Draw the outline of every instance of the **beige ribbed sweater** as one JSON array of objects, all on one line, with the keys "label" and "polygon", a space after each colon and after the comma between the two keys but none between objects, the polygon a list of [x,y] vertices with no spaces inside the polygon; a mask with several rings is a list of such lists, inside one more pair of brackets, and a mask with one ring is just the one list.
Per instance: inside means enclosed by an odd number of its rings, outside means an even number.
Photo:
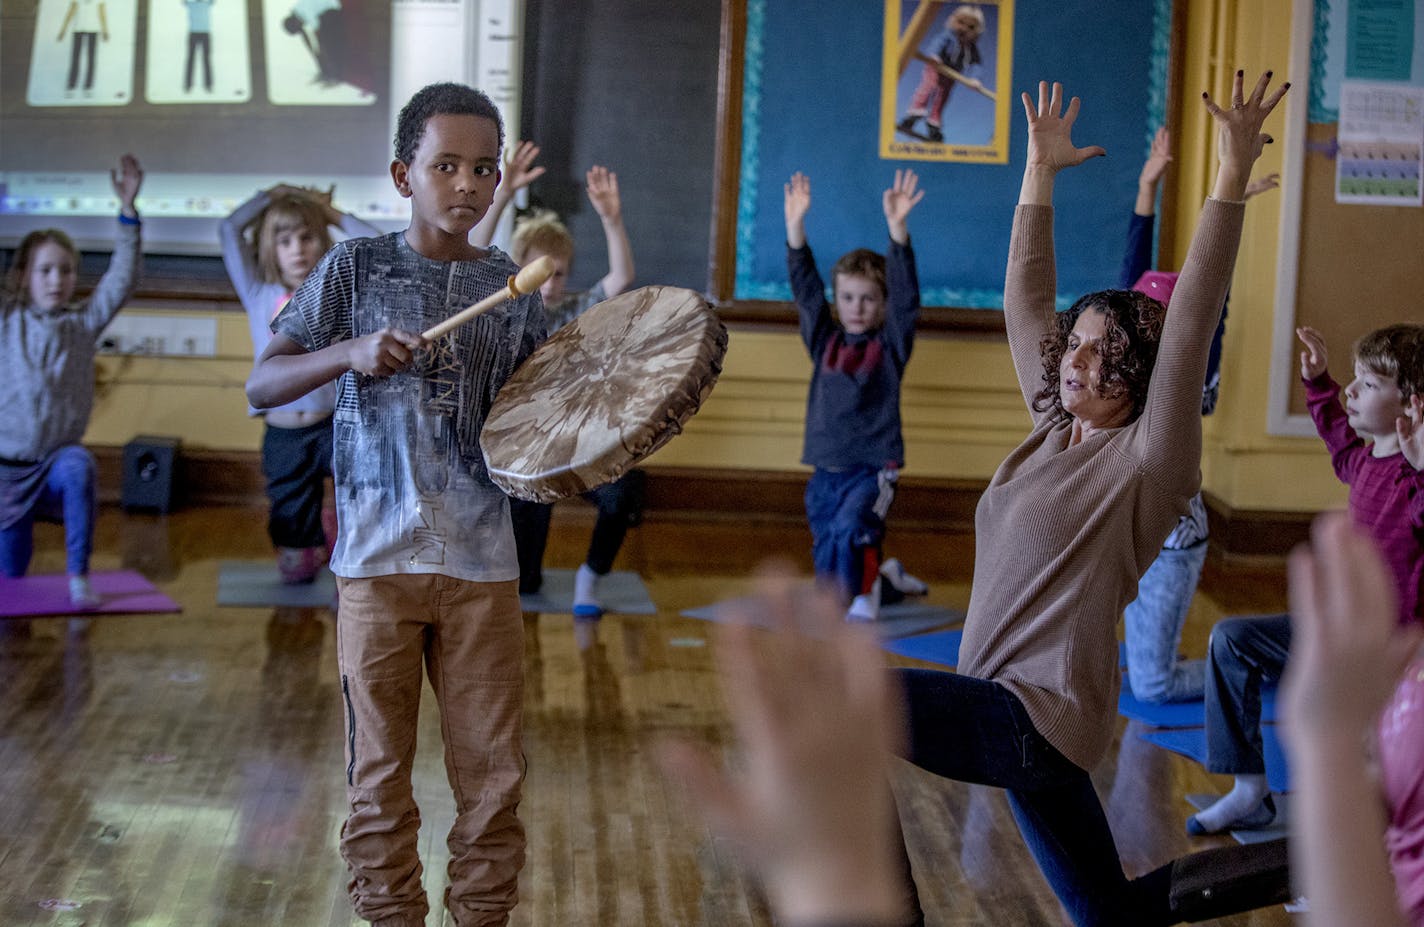
[{"label": "beige ribbed sweater", "polygon": [[[1097,433],[1070,448],[1071,421],[1033,412],[1034,430],[999,467],[976,510],[976,561],[959,672],[999,682],[1019,697],[1038,731],[1070,760],[1088,770],[1097,764],[1111,739],[1119,679],[1116,625],[1143,575],[1200,483],[1201,424],[1200,397],[1208,350],[1232,272],[1245,204],[1208,200],[1171,302],[1144,412],[1130,425]],[[1052,207],[1019,205],[1015,217],[1005,287],[1006,324],[1020,388],[1029,407],[1042,382],[1041,338],[1052,329],[1056,288]]]}]

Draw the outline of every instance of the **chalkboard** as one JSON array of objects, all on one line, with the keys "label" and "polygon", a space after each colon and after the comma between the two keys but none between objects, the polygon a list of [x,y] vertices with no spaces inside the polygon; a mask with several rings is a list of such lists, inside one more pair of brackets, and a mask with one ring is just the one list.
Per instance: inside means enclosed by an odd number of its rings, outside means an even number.
[{"label": "chalkboard", "polygon": [[[1419,255],[1424,253],[1424,209],[1416,205],[1385,205],[1338,202],[1337,188],[1351,195],[1344,181],[1369,145],[1351,141],[1370,120],[1368,112],[1345,113],[1346,133],[1342,144],[1341,90],[1362,77],[1385,91],[1386,101],[1397,91],[1424,98],[1424,23],[1413,17],[1407,3],[1334,0],[1298,0],[1294,3],[1291,74],[1302,76],[1287,99],[1291,144],[1284,157],[1281,249],[1278,272],[1267,429],[1273,434],[1315,436],[1299,379],[1297,325],[1317,328],[1326,340],[1332,376],[1344,384],[1352,377],[1351,344],[1368,331],[1398,322],[1424,321],[1419,298]],[[1416,138],[1414,167],[1417,191],[1420,112],[1394,120]],[[1362,32],[1372,38],[1374,57],[1365,60],[1358,39]],[[1391,34],[1397,41],[1392,50],[1386,40]]]},{"label": "chalkboard", "polygon": [[637,273],[635,284],[671,284],[702,291],[707,283],[713,191],[721,8],[709,0],[528,0],[526,7],[525,89],[521,116],[525,135],[542,145],[541,162],[550,170],[531,186],[531,202],[559,212],[572,232],[577,247],[570,286],[584,289],[608,272],[602,228],[584,193],[584,174],[593,163],[617,172]]},{"label": "chalkboard", "polygon": [[1084,98],[1075,141],[1106,146],[1110,154],[1062,176],[1057,194],[1058,299],[1065,304],[1085,292],[1114,284],[1139,171],[1153,132],[1164,120],[1172,14],[1172,0],[1114,4],[1110,15],[1091,0],[1014,0],[1011,85],[996,89],[1012,99],[1007,165],[882,160],[878,151],[885,5],[852,0],[747,0],[741,119],[740,184],[737,202],[735,292],[737,300],[786,300],[791,295],[786,281],[782,185],[793,171],[802,170],[813,180],[813,206],[807,221],[809,239],[824,265],[854,247],[883,248],[886,236],[880,197],[898,167],[917,170],[927,195],[910,219],[925,305],[1000,309],[1010,226],[1024,164],[1023,116],[1017,93],[1035,88],[1039,79],[1062,80],[1068,93]]}]

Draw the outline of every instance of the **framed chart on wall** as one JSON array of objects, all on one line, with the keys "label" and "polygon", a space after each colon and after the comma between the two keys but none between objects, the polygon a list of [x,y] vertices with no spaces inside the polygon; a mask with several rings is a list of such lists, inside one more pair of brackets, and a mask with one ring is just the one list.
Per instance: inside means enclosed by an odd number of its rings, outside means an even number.
[{"label": "framed chart on wall", "polygon": [[1326,339],[1332,375],[1343,383],[1351,377],[1351,345],[1361,334],[1394,322],[1424,321],[1420,298],[1420,255],[1424,253],[1424,211],[1419,168],[1424,160],[1424,17],[1417,15],[1417,4],[1392,0],[1294,0],[1291,75],[1308,75],[1308,84],[1288,96],[1287,113],[1292,144],[1285,154],[1267,430],[1276,435],[1315,436],[1299,378],[1297,326],[1316,327]]}]

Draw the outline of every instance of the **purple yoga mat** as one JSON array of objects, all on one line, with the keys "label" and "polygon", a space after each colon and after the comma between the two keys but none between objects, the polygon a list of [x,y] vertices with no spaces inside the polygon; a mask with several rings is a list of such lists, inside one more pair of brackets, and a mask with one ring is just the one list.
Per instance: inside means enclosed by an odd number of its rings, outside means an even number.
[{"label": "purple yoga mat", "polygon": [[80,611],[74,608],[69,601],[67,576],[62,574],[46,574],[12,578],[0,577],[0,618],[13,618],[58,615],[82,615],[180,612],[182,606],[158,590],[144,576],[132,571],[91,572],[90,579],[93,589],[101,597],[101,603],[97,608]]}]

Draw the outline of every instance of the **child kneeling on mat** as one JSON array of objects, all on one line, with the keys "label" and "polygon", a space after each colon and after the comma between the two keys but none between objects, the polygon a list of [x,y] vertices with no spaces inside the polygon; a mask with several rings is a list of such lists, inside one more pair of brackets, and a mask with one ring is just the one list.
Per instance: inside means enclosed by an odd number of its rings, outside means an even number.
[{"label": "child kneeling on mat", "polygon": [[849,603],[847,621],[878,620],[881,601],[881,544],[904,453],[900,414],[901,379],[910,356],[920,304],[918,277],[907,224],[908,215],[923,197],[913,170],[896,171],[894,185],[883,193],[882,203],[891,242],[886,256],[861,248],[842,256],[833,267],[834,317],[806,237],[805,218],[811,203],[810,179],[798,171],[784,187],[788,272],[800,319],[800,332],[814,365],[808,397],[802,462],[815,468],[806,490],[805,503],[813,540],[813,559],[817,576],[834,578]]},{"label": "child kneeling on mat", "polygon": [[4,351],[6,375],[0,388],[0,571],[11,578],[25,575],[33,552],[33,524],[37,517],[63,518],[70,602],[77,609],[95,609],[101,602],[88,580],[96,505],[94,457],[80,443],[89,421],[94,399],[94,362],[100,334],[129,298],[136,282],[141,258],[140,224],[134,203],[144,175],[134,156],[125,154],[110,177],[120,205],[114,249],[108,268],[87,300],[74,301],[80,255],[67,234],[53,228],[29,233],[18,247],[0,299],[0,351]]}]

